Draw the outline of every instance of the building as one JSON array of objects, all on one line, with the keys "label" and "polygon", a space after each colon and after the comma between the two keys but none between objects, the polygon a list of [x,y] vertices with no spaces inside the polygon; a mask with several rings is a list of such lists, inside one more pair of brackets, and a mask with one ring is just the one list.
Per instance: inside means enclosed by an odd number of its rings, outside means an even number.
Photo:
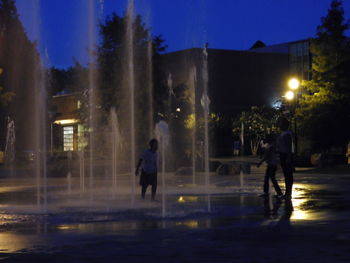
[{"label": "building", "polygon": [[[210,104],[210,112],[230,120],[237,118],[242,111],[247,111],[253,106],[263,106],[272,107],[276,106],[282,101],[287,88],[288,81],[292,76],[301,79],[310,79],[311,59],[308,40],[302,40],[243,51],[231,50],[207,49],[208,72],[205,73],[204,50],[196,48],[174,52],[163,55],[163,70],[171,76],[174,90],[178,87],[189,87],[194,86],[197,117],[201,115],[202,110],[201,103],[205,78],[209,79],[207,85]],[[215,155],[226,155],[232,153],[233,140],[231,127],[227,125],[212,136],[211,142],[216,151],[211,153]],[[208,73],[207,77],[203,75]]]},{"label": "building", "polygon": [[310,39],[306,39],[292,42],[285,43],[258,48],[251,50],[254,52],[269,53],[273,53],[288,54],[289,58],[289,74],[302,80],[311,80],[311,66],[312,60],[310,50]]},{"label": "building", "polygon": [[[210,112],[231,118],[235,118],[243,111],[248,110],[253,106],[274,106],[277,101],[281,99],[285,92],[288,79],[293,76],[303,79],[310,79],[311,59],[308,40],[296,41],[242,51],[232,50],[207,49],[208,81],[207,85],[210,104]],[[189,49],[173,52],[162,55],[162,70],[171,77],[173,88],[183,87],[193,90],[196,114],[202,114],[201,103],[204,84],[204,57],[202,48]],[[53,122],[51,144],[54,149],[65,151],[76,151],[82,145],[84,130],[78,117],[78,112],[80,105],[77,94],[63,94],[56,95],[52,99],[52,104],[55,105],[58,116]],[[223,145],[228,145],[227,140],[232,134],[231,129],[223,132],[224,136],[216,136],[221,138],[221,142],[217,142],[218,146]],[[175,109],[181,109],[175,105]]]},{"label": "building", "polygon": [[[268,52],[241,51],[229,50],[208,49],[208,90],[210,102],[210,112],[219,114],[235,116],[242,111],[248,109],[252,106],[272,106],[283,94],[284,89],[289,76],[289,56],[288,51],[284,53]],[[195,69],[196,73],[197,83],[196,100],[200,101],[203,76],[203,49],[189,49],[187,50],[179,51],[166,54],[163,57],[164,68],[173,78],[174,87],[184,85],[191,82],[191,72]]]},{"label": "building", "polygon": [[83,128],[78,117],[78,110],[80,106],[80,102],[78,99],[78,94],[74,93],[69,93],[63,92],[63,93],[53,96],[51,102],[55,111],[56,118],[53,121],[51,125],[51,150],[62,151],[75,151],[79,149],[79,137],[82,133]]}]

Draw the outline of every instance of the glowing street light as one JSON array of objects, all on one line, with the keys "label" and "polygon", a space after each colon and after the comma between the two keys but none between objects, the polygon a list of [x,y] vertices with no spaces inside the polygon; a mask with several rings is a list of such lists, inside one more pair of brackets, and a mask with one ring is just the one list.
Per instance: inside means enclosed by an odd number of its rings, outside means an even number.
[{"label": "glowing street light", "polygon": [[299,80],[295,78],[291,78],[288,82],[288,85],[290,89],[294,90],[298,89],[300,85],[300,81]]},{"label": "glowing street light", "polygon": [[290,101],[294,99],[294,95],[295,96],[293,91],[287,91],[285,95],[285,98]]}]

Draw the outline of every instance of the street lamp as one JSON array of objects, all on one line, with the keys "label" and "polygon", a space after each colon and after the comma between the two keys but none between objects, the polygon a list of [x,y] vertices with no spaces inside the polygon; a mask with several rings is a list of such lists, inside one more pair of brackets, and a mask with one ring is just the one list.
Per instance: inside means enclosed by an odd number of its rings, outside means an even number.
[{"label": "street lamp", "polygon": [[289,88],[293,90],[297,90],[298,89],[300,85],[300,81],[296,78],[291,78],[290,80],[289,78],[288,84]]},{"label": "street lamp", "polygon": [[294,77],[292,78],[290,78],[288,82],[288,86],[290,90],[286,92],[285,97],[287,100],[292,101],[294,100],[294,110],[292,110],[292,115],[294,122],[294,132],[295,144],[294,142],[295,150],[295,157],[297,154],[297,123],[295,115],[295,111],[297,106],[298,100],[298,94],[297,90],[298,90],[300,86],[300,80]]},{"label": "street lamp", "polygon": [[287,91],[285,95],[285,97],[288,101],[292,101],[294,99],[295,95],[293,91]]}]

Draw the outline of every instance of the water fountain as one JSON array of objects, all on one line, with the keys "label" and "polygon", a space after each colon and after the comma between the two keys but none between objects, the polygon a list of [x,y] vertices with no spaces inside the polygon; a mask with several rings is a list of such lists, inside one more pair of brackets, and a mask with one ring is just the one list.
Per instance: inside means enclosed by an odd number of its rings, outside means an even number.
[{"label": "water fountain", "polygon": [[208,95],[208,83],[209,79],[208,72],[208,53],[207,46],[206,44],[203,50],[203,65],[202,69],[203,83],[203,92],[201,100],[202,107],[203,107],[204,129],[204,164],[205,182],[205,186],[207,191],[208,207],[208,212],[212,211],[211,210],[209,188],[210,183],[209,180],[210,171],[209,168],[209,132],[208,125],[209,111],[209,107],[210,101]]},{"label": "water fountain", "polygon": [[85,152],[83,148],[79,151],[79,182],[80,196],[82,196],[85,191]]},{"label": "water fountain", "polygon": [[12,120],[9,116],[8,118],[7,127],[6,140],[5,151],[4,155],[5,163],[8,165],[12,165],[15,159],[15,140],[16,142],[15,127],[14,120]]},{"label": "water fountain", "polygon": [[89,52],[88,77],[88,81],[89,115],[89,131],[90,129],[89,138],[89,183],[90,199],[93,200],[94,196],[94,172],[95,154],[96,148],[95,141],[95,137],[97,133],[97,127],[96,104],[97,95],[96,84],[96,73],[95,66],[94,57],[92,53],[95,47],[96,38],[95,27],[95,0],[89,0],[88,5],[88,48]]},{"label": "water fountain", "polygon": [[148,90],[149,96],[149,109],[152,109],[150,110],[149,111],[149,138],[152,138],[153,136],[153,130],[154,124],[153,117],[154,119],[153,112],[154,107],[153,94],[154,93],[153,86],[154,85],[153,78],[153,59],[152,61],[153,53],[153,45],[151,40],[149,40],[147,46],[147,54],[148,74],[148,84],[149,92]]},{"label": "water fountain", "polygon": [[131,187],[131,206],[134,207],[135,203],[135,192],[136,182],[134,172],[136,164],[136,146],[135,123],[135,87],[134,56],[134,33],[133,29],[134,15],[134,0],[129,0],[128,5],[127,13],[126,36],[126,44],[127,52],[126,50],[128,82],[127,86],[129,92],[130,122],[130,150],[131,148],[130,157],[130,165]]},{"label": "water fountain", "polygon": [[192,184],[195,185],[196,183],[196,163],[197,165],[196,158],[197,154],[196,153],[196,144],[197,140],[196,136],[197,126],[196,128],[197,123],[196,112],[196,101],[197,75],[197,71],[196,67],[192,67],[190,74],[190,82],[192,101],[191,100],[192,106],[193,123],[192,132],[192,180]]},{"label": "water fountain", "polygon": [[156,124],[155,131],[155,133],[156,137],[159,142],[160,160],[162,188],[162,217],[166,217],[166,184],[165,180],[166,174],[166,153],[168,150],[170,138],[169,131],[169,126],[163,119]]},{"label": "water fountain", "polygon": [[66,175],[67,181],[67,188],[68,194],[71,194],[72,190],[72,151],[68,151],[67,154],[68,170],[67,177]]},{"label": "water fountain", "polygon": [[[187,82],[191,98],[190,112],[193,116],[194,121],[189,140],[189,151],[186,161],[192,169],[190,176],[178,176],[168,167],[176,161],[169,156],[170,148],[170,134],[176,133],[172,128],[175,118],[172,109],[175,104],[174,83],[178,85],[175,75],[169,74],[164,86],[169,89],[164,100],[164,114],[168,117],[167,122],[160,120],[154,127],[153,118],[154,114],[153,107],[155,103],[153,100],[152,43],[150,36],[143,51],[148,68],[143,68],[148,76],[145,91],[140,100],[138,91],[139,83],[143,81],[138,78],[138,65],[135,61],[140,51],[135,45],[134,24],[135,20],[134,7],[134,1],[129,0],[125,20],[125,33],[122,45],[121,57],[125,63],[123,68],[118,69],[117,74],[121,75],[121,83],[120,105],[110,109],[108,128],[104,130],[99,126],[102,118],[99,117],[99,91],[96,59],[93,52],[96,42],[95,21],[95,1],[89,0],[88,5],[89,33],[87,46],[89,51],[88,72],[86,76],[87,84],[88,104],[86,108],[87,123],[85,131],[88,135],[84,137],[85,142],[78,142],[78,155],[69,156],[67,160],[69,164],[60,177],[55,178],[47,173],[46,160],[47,151],[46,144],[46,109],[45,76],[42,72],[42,68],[38,68],[36,78],[38,84],[36,93],[36,159],[35,171],[37,182],[37,204],[41,212],[59,212],[65,209],[71,211],[106,211],[111,212],[132,210],[140,212],[149,211],[154,216],[170,217],[177,213],[181,214],[185,210],[189,211],[199,203],[196,211],[209,212],[213,210],[211,204],[211,194],[219,192],[211,182],[209,167],[209,110],[210,102],[208,92],[208,52],[207,45],[201,52],[200,63],[192,65]],[[147,134],[148,139],[155,135],[159,141],[159,153],[160,157],[159,174],[161,185],[161,208],[155,203],[143,203],[137,198],[135,173],[136,157],[141,148],[147,146],[141,141],[142,133]],[[198,169],[200,166],[195,154],[203,151],[203,169]],[[140,110],[142,103],[150,105],[147,113]],[[98,140],[102,136],[107,142],[107,146],[100,144]],[[197,145],[199,140],[203,140],[203,148]],[[175,152],[177,141],[171,141]],[[204,125],[195,122],[202,118]],[[144,123],[138,123],[143,118]]]},{"label": "water fountain", "polygon": [[110,114],[111,130],[111,141],[112,153],[111,158],[112,156],[111,167],[111,176],[112,180],[111,184],[112,188],[112,196],[114,199],[117,193],[117,185],[118,165],[118,154],[117,154],[120,147],[121,137],[119,130],[119,126],[116,112],[115,108],[111,108]]}]

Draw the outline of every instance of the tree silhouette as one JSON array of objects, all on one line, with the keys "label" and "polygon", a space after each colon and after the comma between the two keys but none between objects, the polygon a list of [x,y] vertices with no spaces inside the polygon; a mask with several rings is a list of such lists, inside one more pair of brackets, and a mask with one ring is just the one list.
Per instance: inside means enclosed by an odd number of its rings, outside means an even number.
[{"label": "tree silhouette", "polygon": [[301,134],[312,141],[314,150],[326,150],[333,146],[345,146],[350,139],[350,135],[348,132],[350,121],[350,109],[348,105],[350,98],[350,42],[345,33],[349,26],[349,22],[345,20],[342,1],[337,0],[333,0],[326,16],[321,19],[322,23],[317,28],[317,37],[311,40],[312,66],[312,80],[304,82],[305,91],[300,101],[300,108],[296,110],[301,125],[300,130]]},{"label": "tree silhouette", "polygon": [[[31,141],[31,134],[33,130],[31,126],[34,122],[32,118],[34,117],[33,103],[33,93],[36,87],[38,68],[40,64],[39,54],[37,52],[35,43],[31,42],[28,38],[19,17],[14,0],[0,0],[0,65],[3,70],[1,77],[0,75],[1,83],[2,93],[5,97],[12,93],[17,95],[12,97],[12,101],[7,108],[1,108],[1,114],[2,120],[9,114],[16,124],[16,129],[17,147],[24,148],[30,147]],[[6,99],[7,103],[10,101]]]}]

